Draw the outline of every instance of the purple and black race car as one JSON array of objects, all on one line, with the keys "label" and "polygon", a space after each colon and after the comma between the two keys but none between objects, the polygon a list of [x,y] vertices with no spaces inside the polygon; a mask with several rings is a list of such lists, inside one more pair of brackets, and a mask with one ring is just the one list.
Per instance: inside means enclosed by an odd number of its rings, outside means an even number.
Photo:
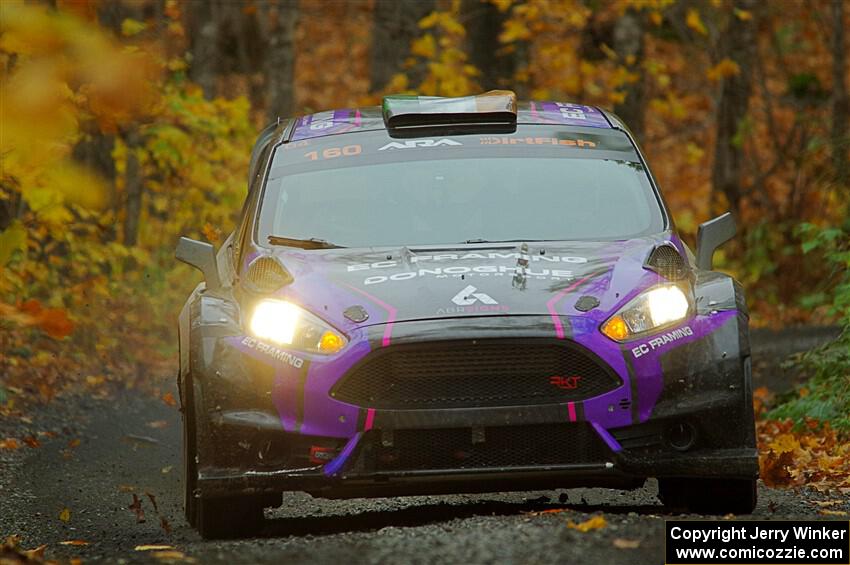
[{"label": "purple and black race car", "polygon": [[181,238],[176,257],[202,270],[205,277],[181,311],[179,391],[184,418],[184,477],[186,517],[205,537],[242,535],[261,525],[264,507],[280,505],[282,491],[301,491],[327,498],[529,490],[592,486],[637,489],[651,476],[658,479],[660,501],[672,508],[712,513],[748,513],[755,507],[758,470],[751,396],[748,314],[741,285],[711,268],[713,251],[735,234],[729,213],[700,226],[695,256],[679,237],[659,190],[633,137],[616,116],[595,107],[555,102],[517,103],[513,92],[497,91],[469,98],[386,97],[382,108],[344,109],[278,122],[262,132],[251,159],[248,195],[237,227],[216,254],[211,245]]}]

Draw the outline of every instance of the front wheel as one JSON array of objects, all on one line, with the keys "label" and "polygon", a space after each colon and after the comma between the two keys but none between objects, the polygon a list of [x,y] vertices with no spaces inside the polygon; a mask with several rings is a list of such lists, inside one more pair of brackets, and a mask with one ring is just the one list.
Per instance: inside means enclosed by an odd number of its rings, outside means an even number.
[{"label": "front wheel", "polygon": [[258,533],[262,528],[264,521],[263,509],[264,504],[261,498],[255,497],[231,497],[213,499],[195,498],[196,528],[202,537],[206,539],[216,539],[246,537]]},{"label": "front wheel", "polygon": [[658,480],[659,486],[659,492],[658,497],[662,503],[670,509],[683,510],[695,513],[720,515],[727,514],[751,514],[757,505],[757,479],[702,479],[680,478],[664,478]]},{"label": "front wheel", "polygon": [[198,435],[205,433],[204,421],[199,421],[199,414],[196,407],[194,383],[189,380],[184,386],[183,416],[183,467],[184,507],[186,519],[191,526],[197,529],[201,536],[206,539],[214,539],[250,536],[260,531],[264,522],[263,508],[274,503],[269,497],[250,496],[215,498],[202,498],[197,491],[198,469]]}]

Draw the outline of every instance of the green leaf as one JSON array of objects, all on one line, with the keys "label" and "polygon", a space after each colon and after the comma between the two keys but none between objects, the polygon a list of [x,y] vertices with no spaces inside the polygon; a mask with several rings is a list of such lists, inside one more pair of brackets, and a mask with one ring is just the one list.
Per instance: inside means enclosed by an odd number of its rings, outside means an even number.
[{"label": "green leaf", "polygon": [[27,235],[26,230],[20,221],[16,220],[0,234],[0,266],[5,266],[9,261],[13,253],[18,250],[23,249],[26,243]]},{"label": "green leaf", "polygon": [[122,21],[121,27],[121,31],[123,35],[129,37],[138,34],[146,29],[146,24],[137,20],[127,18]]}]

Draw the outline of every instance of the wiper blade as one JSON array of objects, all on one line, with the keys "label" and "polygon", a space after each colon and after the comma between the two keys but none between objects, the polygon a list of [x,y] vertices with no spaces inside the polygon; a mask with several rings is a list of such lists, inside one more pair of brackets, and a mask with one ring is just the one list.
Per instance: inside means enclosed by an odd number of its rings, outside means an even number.
[{"label": "wiper blade", "polygon": [[517,238],[519,239],[499,240],[488,240],[479,238],[466,240],[466,241],[460,243],[471,244],[482,244],[495,243],[499,244],[504,243],[514,243],[537,242],[542,242],[551,241],[553,240],[539,239],[525,239]]},{"label": "wiper blade", "polygon": [[301,239],[282,236],[269,235],[268,240],[270,244],[275,245],[296,247],[304,249],[330,249],[343,248],[344,246],[334,244],[322,239],[316,238]]}]

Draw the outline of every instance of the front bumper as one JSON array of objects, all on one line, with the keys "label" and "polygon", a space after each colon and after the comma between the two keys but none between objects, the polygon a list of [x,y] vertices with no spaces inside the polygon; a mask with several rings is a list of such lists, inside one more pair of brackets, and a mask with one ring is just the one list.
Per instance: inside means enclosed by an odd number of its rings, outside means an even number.
[{"label": "front bumper", "polygon": [[[206,342],[208,361],[197,374],[204,392],[201,408],[209,422],[208,431],[199,439],[200,459],[198,488],[202,497],[301,490],[328,497],[380,496],[537,489],[582,486],[638,487],[648,477],[756,478],[758,469],[749,396],[749,352],[746,340],[746,319],[733,310],[696,317],[680,338],[646,352],[637,344],[618,345],[573,326],[572,339],[591,349],[622,378],[622,387],[581,401],[530,405],[408,410],[368,408],[334,400],[329,393],[344,373],[366,356],[381,338],[380,328],[353,340],[349,354],[326,360],[304,359],[299,363],[248,344],[243,337],[217,337]],[[514,459],[502,464],[467,465],[461,456],[455,466],[444,461],[437,467],[404,467],[368,464],[371,451],[384,449],[387,437],[404,431],[459,430],[469,434],[471,453],[490,436],[508,428],[533,429],[554,426],[553,430],[589,430],[598,443],[594,448],[578,447],[575,457]],[[440,339],[505,337],[506,332],[518,339],[552,338],[550,318],[526,319],[499,325],[467,320],[398,324],[393,339],[398,344]],[[328,457],[321,462],[309,455],[315,448]]]}]

